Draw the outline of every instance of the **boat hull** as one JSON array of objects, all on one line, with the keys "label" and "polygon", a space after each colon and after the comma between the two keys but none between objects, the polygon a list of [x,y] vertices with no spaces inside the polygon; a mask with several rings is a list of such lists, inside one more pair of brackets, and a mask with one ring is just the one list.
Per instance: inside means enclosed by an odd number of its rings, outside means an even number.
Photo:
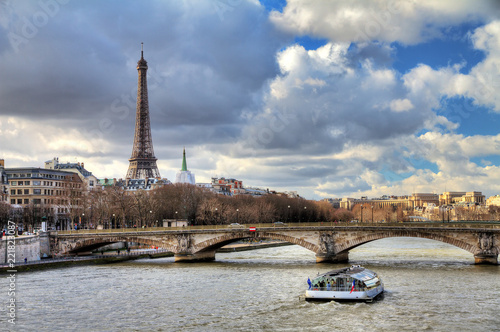
[{"label": "boat hull", "polygon": [[332,291],[314,290],[314,289],[306,291],[305,298],[306,301],[360,301],[371,302],[384,291],[383,284],[375,288],[365,291],[355,291],[351,292],[347,291]]}]

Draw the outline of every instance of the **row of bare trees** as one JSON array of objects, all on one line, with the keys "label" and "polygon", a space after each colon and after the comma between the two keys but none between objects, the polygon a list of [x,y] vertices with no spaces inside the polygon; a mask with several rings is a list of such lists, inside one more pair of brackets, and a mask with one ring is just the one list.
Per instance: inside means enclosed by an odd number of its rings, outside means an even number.
[{"label": "row of bare trees", "polygon": [[[49,226],[60,229],[87,228],[95,228],[99,226],[105,228],[142,227],[163,226],[163,219],[188,220],[190,225],[208,225],[238,223],[242,224],[279,222],[292,223],[327,221],[347,221],[352,219],[352,213],[341,209],[334,210],[328,202],[320,202],[271,194],[258,197],[243,195],[230,197],[216,194],[196,186],[185,184],[174,184],[151,190],[126,191],[120,187],[109,187],[82,195],[78,191],[72,194],[77,200],[71,199],[67,205],[39,205],[13,209],[7,204],[0,205],[0,225],[5,225],[9,219],[15,219],[17,223],[34,227],[41,221],[42,216],[49,221]],[[61,207],[65,212],[61,215],[53,212]]]},{"label": "row of bare trees", "polygon": [[[9,219],[23,224],[26,229],[38,226],[43,218],[49,221],[49,227],[55,227],[59,229],[80,228],[95,228],[99,226],[105,228],[146,227],[163,226],[163,220],[167,219],[188,220],[190,225],[217,225],[233,223],[249,224],[278,222],[291,223],[314,222],[348,222],[352,220],[367,222],[393,222],[405,220],[405,213],[401,207],[391,206],[383,208],[357,204],[351,211],[340,208],[335,209],[327,201],[314,201],[271,194],[258,197],[243,195],[230,197],[216,194],[196,186],[185,184],[174,184],[151,190],[126,191],[120,187],[109,187],[84,194],[78,190],[72,193],[67,205],[49,206],[36,206],[30,205],[14,209],[8,204],[0,202],[0,225],[6,225]],[[454,219],[465,220],[500,220],[500,207],[492,207],[487,211],[462,209],[457,207],[454,212]],[[63,208],[64,213],[56,215],[55,210]],[[436,216],[439,221],[442,216]]]}]

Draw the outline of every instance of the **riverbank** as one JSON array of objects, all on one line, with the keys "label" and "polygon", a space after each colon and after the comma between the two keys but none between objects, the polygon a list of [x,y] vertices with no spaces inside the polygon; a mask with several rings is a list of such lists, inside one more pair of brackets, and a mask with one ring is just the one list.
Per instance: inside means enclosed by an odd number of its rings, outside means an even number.
[{"label": "riverbank", "polygon": [[235,252],[253,250],[261,249],[266,248],[293,245],[292,243],[281,241],[265,241],[267,242],[247,243],[244,242],[240,243],[236,243],[224,246],[216,251],[217,252],[225,253],[230,252]]},{"label": "riverbank", "polygon": [[0,274],[11,273],[12,271],[19,272],[25,272],[42,270],[67,267],[87,265],[92,265],[109,264],[145,258],[152,258],[171,257],[175,255],[170,252],[156,252],[152,251],[149,253],[131,254],[113,255],[97,255],[77,257],[68,257],[53,259],[43,259],[39,261],[34,261],[23,263],[16,263],[13,268],[4,265],[0,266]]},{"label": "riverbank", "polygon": [[[139,259],[148,258],[152,259],[166,257],[173,257],[175,253],[159,250],[140,250],[133,251],[129,254],[125,254],[122,250],[122,254],[111,254],[111,252],[105,252],[104,255],[99,255],[68,257],[53,259],[43,259],[39,261],[32,261],[24,263],[16,263],[13,268],[6,265],[0,266],[0,274],[11,273],[8,271],[25,272],[67,267],[87,265],[110,264]],[[216,251],[222,253],[254,250],[273,247],[292,245],[291,243],[279,241],[268,241],[270,242],[246,243],[238,243],[227,245]]]}]

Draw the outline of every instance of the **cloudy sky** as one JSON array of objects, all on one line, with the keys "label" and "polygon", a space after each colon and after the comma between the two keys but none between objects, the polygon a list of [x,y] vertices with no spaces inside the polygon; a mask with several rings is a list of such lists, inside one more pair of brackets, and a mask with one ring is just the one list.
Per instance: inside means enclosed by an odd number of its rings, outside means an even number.
[{"label": "cloudy sky", "polygon": [[500,4],[497,0],[398,0],[287,0],[136,1],[128,0],[0,0],[0,158],[5,159],[6,167],[43,167],[43,162],[57,156],[62,161],[80,161],[99,178],[124,178],[133,143],[138,63],[142,41],[148,66],[149,102],[154,149],[161,175],[173,180],[181,166],[182,150],[186,146],[188,168],[196,174],[197,182],[208,182],[213,175],[241,179],[245,185],[282,190],[295,190],[306,198],[377,196],[385,194],[410,194],[414,192],[481,191],[488,196],[500,193]]}]

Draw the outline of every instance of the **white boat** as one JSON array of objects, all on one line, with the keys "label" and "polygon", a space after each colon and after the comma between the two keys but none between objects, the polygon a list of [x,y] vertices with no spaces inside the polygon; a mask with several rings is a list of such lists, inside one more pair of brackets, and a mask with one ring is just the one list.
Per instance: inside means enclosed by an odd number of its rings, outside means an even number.
[{"label": "white boat", "polygon": [[371,302],[384,291],[384,287],[382,281],[376,273],[358,265],[353,266],[327,272],[316,276],[312,281],[308,278],[309,289],[306,290],[305,299],[309,301],[328,301],[332,300],[339,301],[360,301]]}]

